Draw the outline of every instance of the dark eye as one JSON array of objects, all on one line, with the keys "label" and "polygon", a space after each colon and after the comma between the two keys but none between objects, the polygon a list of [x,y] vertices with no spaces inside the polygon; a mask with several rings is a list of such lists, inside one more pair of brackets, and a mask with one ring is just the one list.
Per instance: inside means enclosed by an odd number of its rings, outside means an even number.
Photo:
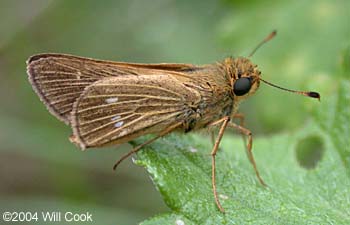
[{"label": "dark eye", "polygon": [[242,77],[244,78],[239,78],[235,83],[233,89],[234,94],[238,96],[241,96],[249,92],[249,91],[251,87],[251,79],[250,79],[246,77]]}]

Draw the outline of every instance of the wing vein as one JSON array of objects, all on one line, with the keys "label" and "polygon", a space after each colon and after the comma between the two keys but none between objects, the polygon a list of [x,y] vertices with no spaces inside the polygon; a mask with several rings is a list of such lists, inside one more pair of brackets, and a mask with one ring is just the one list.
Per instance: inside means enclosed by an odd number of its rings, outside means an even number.
[{"label": "wing vein", "polygon": [[149,98],[163,100],[168,100],[179,101],[182,99],[169,97],[156,96],[152,95],[138,94],[108,94],[106,95],[90,95],[86,97],[89,98],[102,98],[119,97],[138,97]]},{"label": "wing vein", "polygon": [[171,91],[167,89],[156,86],[146,85],[130,84],[106,84],[102,83],[100,84],[96,84],[96,86],[108,87],[109,86],[115,86],[113,87],[120,86],[124,87],[126,86],[130,87],[143,88],[155,89],[162,90],[162,91],[170,93],[179,97],[180,98],[182,98],[182,96],[178,93]]},{"label": "wing vein", "polygon": [[85,136],[95,132],[103,128],[115,123],[119,121],[122,121],[134,116],[136,115],[134,114],[130,114],[132,115],[129,115],[123,118],[117,119],[119,120],[114,120],[110,122],[97,127],[93,129],[88,131],[89,132],[82,133],[81,136]]},{"label": "wing vein", "polygon": [[[90,144],[93,144],[115,133],[130,126],[139,121],[145,118],[145,116],[142,116],[137,119],[127,124],[126,125],[111,131],[91,141]],[[160,120],[157,121],[157,123],[153,123],[152,126],[159,123],[169,119],[181,113],[180,111],[176,111],[176,112],[165,117]]]},{"label": "wing vein", "polygon": [[[79,72],[81,71],[74,73],[76,72],[70,72],[55,70],[57,71],[47,71],[43,70],[38,73],[42,75],[43,76],[39,76],[35,77],[36,80],[44,78],[47,78],[51,76],[45,76],[46,74],[63,75],[67,75],[77,77],[90,77],[92,76],[84,75],[86,74]],[[96,80],[96,78],[89,78],[92,79]],[[88,78],[83,78],[86,79],[90,79]]]},{"label": "wing vein", "polygon": [[66,64],[58,62],[55,60],[52,61],[52,62],[57,65],[59,66],[63,66],[61,67],[69,69],[79,72],[77,71],[80,71],[80,69],[70,66],[69,66]]},{"label": "wing vein", "polygon": [[82,123],[78,124],[81,126],[89,125],[89,124],[103,120],[115,117],[116,116],[121,116],[127,114],[133,113],[133,111],[127,111],[129,112],[125,112],[116,114],[109,115],[104,117],[102,117],[92,120]]},{"label": "wing vein", "polygon": [[136,100],[132,100],[125,102],[119,102],[106,104],[94,106],[82,109],[77,111],[78,113],[82,113],[88,111],[96,109],[99,109],[107,107],[119,105],[127,103],[135,103],[139,102],[144,99],[138,99]]},{"label": "wing vein", "polygon": [[93,78],[85,78],[83,79],[59,79],[51,80],[41,81],[40,84],[44,84],[57,83],[72,82],[74,83],[70,83],[67,85],[76,84],[89,84],[92,82],[86,83],[80,81],[87,81],[89,80],[94,81],[97,79]]}]

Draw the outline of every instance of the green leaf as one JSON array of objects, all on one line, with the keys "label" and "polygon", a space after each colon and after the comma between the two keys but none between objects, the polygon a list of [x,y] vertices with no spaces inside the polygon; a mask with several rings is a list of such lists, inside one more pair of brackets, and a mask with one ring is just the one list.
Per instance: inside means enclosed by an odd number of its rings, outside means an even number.
[{"label": "green leaf", "polygon": [[[350,179],[347,175],[349,171],[349,96],[348,91],[350,87],[349,81],[343,80],[340,85],[339,92],[327,100],[323,101],[315,120],[310,120],[305,127],[294,133],[285,133],[274,135],[270,137],[258,137],[254,139],[254,154],[261,174],[269,187],[265,188],[260,185],[255,177],[252,167],[246,157],[242,139],[236,136],[226,135],[221,144],[221,148],[217,156],[217,185],[222,204],[226,211],[225,215],[221,213],[215,205],[211,184],[211,161],[210,152],[212,145],[205,135],[193,134],[183,135],[173,134],[150,145],[137,154],[138,158],[136,163],[145,167],[150,174],[155,184],[172,213],[156,217],[143,224],[175,224],[178,217],[188,220],[188,224],[306,224],[350,224]],[[145,139],[136,140],[135,145],[142,143]],[[334,105],[329,105],[332,100],[336,100]],[[304,161],[313,161],[305,166]]]},{"label": "green leaf", "polygon": [[350,80],[340,80],[338,93],[335,94],[339,97],[334,96],[330,96],[330,97],[316,115],[316,119],[320,125],[324,132],[325,132],[329,135],[333,145],[340,156],[343,164],[346,169],[350,178],[350,139],[347,137],[350,137],[350,129],[349,125],[350,115],[350,96],[349,92],[350,88]]}]

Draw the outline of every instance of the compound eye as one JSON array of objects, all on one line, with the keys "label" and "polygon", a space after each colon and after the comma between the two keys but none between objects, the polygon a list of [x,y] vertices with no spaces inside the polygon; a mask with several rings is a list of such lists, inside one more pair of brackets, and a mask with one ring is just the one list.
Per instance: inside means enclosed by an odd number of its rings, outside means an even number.
[{"label": "compound eye", "polygon": [[246,77],[242,77],[244,78],[239,78],[235,83],[233,89],[234,94],[238,96],[240,96],[244,95],[250,91],[252,85],[251,83],[251,79]]}]

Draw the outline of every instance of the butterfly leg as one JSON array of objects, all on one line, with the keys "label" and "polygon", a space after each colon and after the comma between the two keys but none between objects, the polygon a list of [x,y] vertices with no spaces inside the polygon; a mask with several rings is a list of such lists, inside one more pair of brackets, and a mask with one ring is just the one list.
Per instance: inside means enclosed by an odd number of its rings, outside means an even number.
[{"label": "butterfly leg", "polygon": [[155,137],[137,146],[127,153],[122,156],[114,165],[113,168],[113,170],[117,170],[116,169],[120,163],[133,154],[137,152],[143,148],[141,147],[143,147],[151,143],[159,138],[164,136],[168,134],[178,127],[182,125],[182,123],[177,123],[172,126],[169,127],[165,130],[159,134]]},{"label": "butterfly leg", "polygon": [[[244,115],[240,113],[237,113],[233,115],[233,118],[235,118],[239,119],[239,124],[241,127],[245,127],[245,119]],[[246,135],[242,133],[240,134],[242,134],[242,138],[246,152],[248,152],[247,145]]]},{"label": "butterfly leg", "polygon": [[248,144],[246,145],[246,149],[248,157],[248,158],[253,166],[254,170],[259,181],[263,186],[266,186],[265,182],[263,180],[260,175],[255,162],[252,152],[252,146],[253,140],[251,131],[244,127],[240,125],[238,125],[232,122],[231,122],[227,125],[237,130],[244,135],[248,137]]},{"label": "butterfly leg", "polygon": [[218,123],[222,123],[217,137],[216,138],[213,148],[211,152],[212,160],[212,184],[213,192],[215,200],[217,206],[221,212],[225,212],[220,202],[217,194],[216,183],[216,164],[215,157],[218,150],[219,145],[222,138],[225,130],[229,122],[230,118],[228,117],[223,117],[223,118],[209,125],[210,126],[214,126],[220,124]]},{"label": "butterfly leg", "polygon": [[233,115],[233,118],[235,118],[239,119],[240,123],[239,124],[240,126],[245,127],[245,118],[244,114],[238,113],[237,113]]}]

